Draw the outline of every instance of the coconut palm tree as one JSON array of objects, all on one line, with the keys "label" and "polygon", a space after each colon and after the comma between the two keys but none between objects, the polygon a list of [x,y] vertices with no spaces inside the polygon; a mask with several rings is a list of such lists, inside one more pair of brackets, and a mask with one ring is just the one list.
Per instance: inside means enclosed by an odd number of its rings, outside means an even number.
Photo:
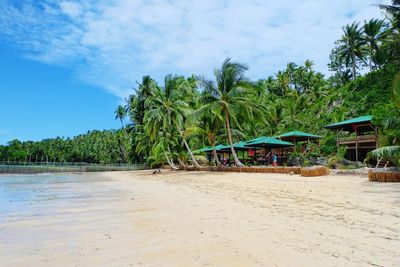
[{"label": "coconut palm tree", "polygon": [[190,89],[186,81],[183,77],[177,76],[167,75],[164,81],[165,83],[163,88],[157,88],[152,96],[146,100],[146,106],[149,108],[145,114],[144,120],[148,133],[152,139],[156,139],[157,135],[159,131],[166,132],[170,131],[171,127],[175,129],[181,138],[183,143],[189,154],[193,164],[196,168],[200,168],[200,166],[196,160],[188,144],[182,128],[184,124],[185,117],[189,116],[190,108],[188,104],[185,100],[185,98],[189,98]]},{"label": "coconut palm tree", "polygon": [[353,79],[356,79],[357,60],[364,61],[365,55],[365,40],[363,39],[362,30],[359,26],[359,23],[354,22],[350,25],[347,25],[341,29],[343,29],[343,33],[342,37],[339,41],[340,45],[339,48],[341,56],[345,61],[347,65],[351,65]]},{"label": "coconut palm tree", "polygon": [[386,24],[384,20],[374,19],[370,19],[372,20],[366,21],[364,23],[363,30],[364,32],[363,37],[368,47],[369,53],[369,58],[368,56],[370,72],[373,68],[372,64],[374,60],[375,66],[376,64],[376,60],[375,55],[379,52],[381,43],[387,36]]},{"label": "coconut palm tree", "polygon": [[238,121],[238,114],[253,120],[254,108],[254,104],[246,95],[252,90],[252,86],[245,77],[244,73],[247,69],[247,67],[241,64],[231,62],[230,58],[227,58],[223,63],[221,69],[216,69],[214,73],[216,81],[204,80],[201,80],[207,94],[205,104],[201,109],[217,111],[215,110],[220,110],[223,116],[229,145],[230,145],[235,164],[240,167],[244,166],[239,160],[234,149],[233,144],[231,124],[233,123],[240,128],[240,124]]},{"label": "coconut palm tree", "polygon": [[221,130],[224,124],[224,119],[221,113],[220,109],[212,110],[199,109],[197,112],[193,113],[193,115],[196,119],[196,123],[192,126],[187,129],[187,134],[191,136],[198,136],[202,140],[206,141],[209,146],[213,147],[212,153],[215,161],[218,167],[222,167],[222,165],[218,158],[217,152],[215,147],[217,143],[218,136],[221,135]]},{"label": "coconut palm tree", "polygon": [[115,119],[121,120],[120,121],[123,129],[125,127],[123,121],[125,118],[127,114],[126,111],[127,110],[123,107],[125,106],[119,105],[115,111],[114,114],[115,112]]}]

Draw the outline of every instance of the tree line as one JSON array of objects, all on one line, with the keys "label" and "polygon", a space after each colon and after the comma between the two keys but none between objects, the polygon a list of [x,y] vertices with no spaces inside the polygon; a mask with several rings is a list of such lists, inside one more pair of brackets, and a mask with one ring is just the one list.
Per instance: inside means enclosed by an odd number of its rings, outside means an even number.
[{"label": "tree line", "polygon": [[[393,127],[386,123],[389,117],[400,112],[396,101],[390,101],[393,96],[393,80],[400,67],[400,22],[399,0],[394,0],[392,5],[380,5],[386,16],[385,20],[373,19],[344,26],[342,37],[335,42],[335,46],[330,54],[329,67],[333,74],[328,78],[314,69],[312,60],[307,60],[302,64],[288,63],[284,69],[264,79],[253,81],[246,77],[247,66],[227,58],[216,70],[211,79],[194,75],[187,77],[176,75],[166,75],[163,82],[159,83],[150,76],[145,76],[132,94],[126,100],[126,104],[118,106],[115,112],[115,118],[121,121],[122,129],[101,132],[95,131],[69,139],[57,138],[34,142],[11,141],[7,146],[0,146],[0,158],[37,159],[49,158],[57,160],[104,163],[121,162],[147,163],[152,165],[169,164],[173,170],[177,168],[176,164],[183,165],[192,164],[198,168],[200,159],[192,151],[205,146],[214,146],[218,144],[229,144],[236,166],[243,166],[233,148],[233,144],[240,140],[247,140],[260,136],[272,136],[293,130],[300,130],[324,136],[319,154],[327,156],[337,153],[335,137],[333,133],[323,129],[323,125],[353,117],[372,114],[376,124],[381,125],[381,145],[393,145],[399,142],[400,138],[399,128]],[[213,150],[215,163],[221,165]]]}]

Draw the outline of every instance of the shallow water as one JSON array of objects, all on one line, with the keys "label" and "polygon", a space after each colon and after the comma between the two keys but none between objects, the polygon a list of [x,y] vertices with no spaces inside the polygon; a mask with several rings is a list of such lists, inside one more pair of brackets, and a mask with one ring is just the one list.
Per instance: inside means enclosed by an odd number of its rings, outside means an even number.
[{"label": "shallow water", "polygon": [[[91,196],[75,189],[82,188],[94,182],[104,181],[109,180],[105,177],[92,174],[30,174],[28,175],[0,175],[0,223],[10,216],[27,212],[31,213],[35,211],[40,212],[39,208],[44,205],[48,206],[62,203],[59,202],[67,201],[73,198],[86,198]],[[82,187],[78,187],[81,183]]]}]

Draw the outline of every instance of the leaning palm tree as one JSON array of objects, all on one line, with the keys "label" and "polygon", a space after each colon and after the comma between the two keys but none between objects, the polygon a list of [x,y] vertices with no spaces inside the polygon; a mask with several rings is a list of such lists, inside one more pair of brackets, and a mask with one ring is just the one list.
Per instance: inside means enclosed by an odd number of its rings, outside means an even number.
[{"label": "leaning palm tree", "polygon": [[357,78],[356,77],[357,61],[364,61],[365,55],[365,41],[362,37],[362,29],[360,29],[359,24],[354,22],[350,25],[346,25],[343,29],[343,36],[339,41],[340,44],[339,48],[341,56],[345,61],[347,65],[351,65],[353,79]]},{"label": "leaning palm tree", "polygon": [[[381,43],[386,37],[388,32],[386,30],[386,24],[384,20],[374,19],[370,19],[372,20],[366,21],[364,23],[363,30],[364,32],[363,37],[368,47],[369,53],[369,58],[368,56],[370,72],[373,69],[372,62],[375,61],[375,55],[379,52],[380,48],[379,48]],[[375,64],[376,66],[376,61]]]},{"label": "leaning palm tree", "polygon": [[206,104],[200,109],[209,110],[214,110],[212,111],[220,110],[224,118],[225,126],[230,147],[236,166],[244,166],[239,160],[235,152],[233,145],[231,125],[233,123],[240,128],[240,124],[237,119],[239,115],[249,118],[253,118],[253,104],[246,95],[248,91],[252,89],[251,85],[245,77],[244,72],[248,69],[244,65],[237,63],[232,63],[228,57],[223,63],[221,69],[216,69],[214,72],[216,80],[216,84],[212,81],[203,79],[202,82],[206,92]]},{"label": "leaning palm tree", "polygon": [[181,138],[183,143],[189,154],[193,164],[196,168],[200,168],[200,166],[196,160],[188,144],[182,128],[186,116],[188,116],[190,109],[189,105],[184,100],[189,92],[187,81],[182,77],[167,75],[165,78],[165,83],[164,88],[158,88],[151,97],[146,100],[146,106],[149,108],[145,114],[144,119],[148,133],[152,139],[156,138],[159,131],[167,131],[171,128],[175,129]]},{"label": "leaning palm tree", "polygon": [[[203,113],[198,112],[194,112],[192,116],[196,118],[196,122],[190,127],[186,130],[186,133],[191,136],[195,136],[200,137],[201,140],[206,140],[207,144],[213,147],[212,153],[215,161],[218,167],[222,167],[222,165],[218,158],[217,152],[215,147],[217,144],[217,140],[218,136],[221,132],[221,128],[223,128],[224,120],[219,109],[215,110],[203,110]],[[201,111],[202,109],[198,110]]]}]

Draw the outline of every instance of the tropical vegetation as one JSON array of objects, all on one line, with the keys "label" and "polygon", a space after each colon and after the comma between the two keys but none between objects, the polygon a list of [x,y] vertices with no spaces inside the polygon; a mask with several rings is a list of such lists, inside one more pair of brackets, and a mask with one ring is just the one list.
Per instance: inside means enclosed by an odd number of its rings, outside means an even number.
[{"label": "tropical vegetation", "polygon": [[[380,150],[374,155],[396,162],[396,148],[400,141],[398,80],[393,87],[394,78],[400,69],[400,0],[393,0],[391,5],[379,5],[385,14],[385,18],[352,23],[343,27],[342,35],[335,43],[329,56],[330,60],[328,65],[331,75],[327,77],[315,69],[312,60],[305,60],[303,64],[288,63],[285,68],[273,75],[257,80],[251,80],[246,77],[247,66],[227,58],[221,65],[215,69],[213,77],[166,75],[162,84],[149,76],[145,76],[134,91],[126,100],[126,104],[117,107],[114,115],[121,123],[121,130],[94,131],[72,138],[62,138],[48,139],[38,142],[22,142],[15,139],[5,146],[0,146],[0,159],[21,160],[40,160],[107,163],[147,163],[153,165],[167,164],[176,169],[180,166],[192,165],[198,167],[201,159],[194,151],[206,146],[214,147],[218,144],[230,145],[233,158],[237,167],[242,165],[233,148],[233,144],[240,140],[248,140],[261,136],[272,136],[293,130],[299,130],[324,136],[319,153],[326,156],[333,156],[338,153],[334,134],[326,130],[321,126],[348,118],[371,114],[374,118],[374,123],[380,126],[381,146],[390,146],[390,148]],[[214,158],[217,165],[221,164],[213,150]]]}]

